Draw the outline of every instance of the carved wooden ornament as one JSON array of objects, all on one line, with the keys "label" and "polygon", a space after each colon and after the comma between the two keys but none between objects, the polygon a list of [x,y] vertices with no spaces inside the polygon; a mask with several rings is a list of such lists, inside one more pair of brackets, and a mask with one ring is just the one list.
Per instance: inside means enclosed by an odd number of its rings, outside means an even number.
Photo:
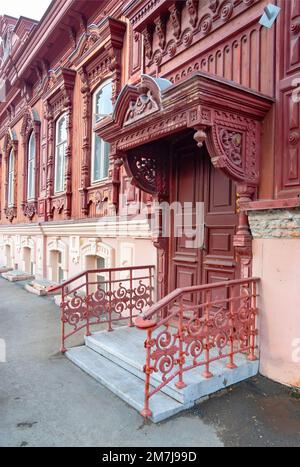
[{"label": "carved wooden ornament", "polygon": [[246,90],[225,80],[199,72],[184,81],[173,85],[167,80],[143,75],[139,86],[125,86],[117,100],[113,116],[103,120],[96,125],[96,130],[101,137],[112,144],[112,155],[126,160],[126,166],[136,184],[145,191],[152,194],[157,191],[162,181],[158,182],[158,173],[162,168],[157,158],[157,150],[153,150],[152,157],[149,153],[149,146],[145,156],[145,148],[149,143],[187,128],[195,128],[195,140],[199,147],[203,144],[207,146],[213,165],[220,169],[232,179],[240,183],[248,183],[255,186],[259,180],[260,150],[260,128],[261,122],[273,102],[266,97]]}]

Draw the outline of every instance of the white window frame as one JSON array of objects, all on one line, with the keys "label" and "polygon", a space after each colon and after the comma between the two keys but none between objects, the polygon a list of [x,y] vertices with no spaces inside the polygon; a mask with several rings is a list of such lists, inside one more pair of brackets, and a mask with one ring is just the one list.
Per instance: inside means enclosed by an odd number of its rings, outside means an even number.
[{"label": "white window frame", "polygon": [[[95,149],[96,145],[96,138],[100,138],[100,153],[102,156],[105,152],[108,143],[104,142],[102,138],[101,138],[92,130],[92,140],[91,163],[91,184],[98,183],[108,178],[108,173],[104,173],[104,168],[106,165],[109,166],[109,153],[107,162],[103,161],[103,157],[101,157],[100,170],[100,175],[97,179],[95,176],[95,161],[96,153]],[[92,103],[93,125],[102,118],[111,114],[102,114],[98,115],[96,107],[97,107],[97,98],[99,94],[104,88],[109,85],[112,86],[112,79],[108,79],[102,83],[98,88],[96,88],[93,94],[93,98]],[[111,111],[113,110],[111,107]]]},{"label": "white window frame", "polygon": [[[58,141],[59,130],[58,130],[61,120],[65,119],[67,126],[67,114],[65,113],[58,118],[56,122],[55,141],[55,163],[54,186],[54,194],[65,192],[65,165],[66,167],[65,161],[66,157],[67,137],[67,128],[66,131],[66,140]],[[60,172],[58,173],[59,168],[57,163],[58,155],[58,150],[63,146],[63,152],[64,156],[62,159],[62,163],[60,168]],[[59,181],[59,186],[58,184]]]},{"label": "white window frame", "polygon": [[[33,131],[32,131],[28,140],[27,171],[27,201],[31,200],[35,198],[35,182],[36,160],[36,144],[35,135]],[[31,143],[33,140],[33,154],[31,154]]]},{"label": "white window frame", "polygon": [[14,168],[15,162],[14,151],[12,148],[9,153],[8,162],[8,207],[12,207],[14,204],[14,180],[15,166]]}]

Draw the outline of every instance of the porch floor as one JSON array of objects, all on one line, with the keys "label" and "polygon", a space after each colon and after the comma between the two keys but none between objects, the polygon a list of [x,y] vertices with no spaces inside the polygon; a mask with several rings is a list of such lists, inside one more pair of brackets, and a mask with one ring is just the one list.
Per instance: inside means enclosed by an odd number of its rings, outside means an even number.
[{"label": "porch floor", "polygon": [[[143,368],[145,361],[144,341],[146,336],[145,332],[135,328],[125,327],[120,327],[109,333],[105,331],[97,332],[86,338],[84,346],[75,347],[66,352],[66,356],[79,367],[136,409],[141,411],[144,403],[144,377]],[[177,377],[164,387],[150,399],[150,407],[152,411],[152,421],[158,422],[205,400],[210,395],[229,386],[256,375],[258,371],[258,361],[249,362],[245,355],[237,355],[233,358],[238,368],[232,369],[226,368],[227,359],[215,361],[209,367],[214,376],[209,379],[202,377],[203,367],[195,368],[184,373],[184,381],[187,386],[183,389],[178,389],[175,385]],[[151,375],[151,387],[157,387],[162,381],[162,374],[158,372]],[[212,356],[217,356],[217,354],[212,351]]]}]

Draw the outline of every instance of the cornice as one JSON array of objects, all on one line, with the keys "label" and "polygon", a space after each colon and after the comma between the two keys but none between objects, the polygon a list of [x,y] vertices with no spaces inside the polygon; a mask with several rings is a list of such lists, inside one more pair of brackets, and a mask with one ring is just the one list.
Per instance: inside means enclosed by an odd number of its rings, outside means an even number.
[{"label": "cornice", "polygon": [[129,237],[130,238],[151,238],[152,234],[147,219],[121,220],[115,220],[70,221],[58,222],[37,223],[25,224],[16,224],[12,226],[8,225],[0,225],[0,235],[34,235],[57,236],[69,236],[92,237],[115,238]]},{"label": "cornice", "polygon": [[21,48],[18,49],[17,54],[13,58],[14,64],[18,71],[18,77],[21,77],[27,65],[37,54],[37,53],[47,41],[50,35],[59,24],[66,13],[77,0],[65,0],[62,2],[58,1],[51,4],[50,9],[46,13],[31,35]]}]

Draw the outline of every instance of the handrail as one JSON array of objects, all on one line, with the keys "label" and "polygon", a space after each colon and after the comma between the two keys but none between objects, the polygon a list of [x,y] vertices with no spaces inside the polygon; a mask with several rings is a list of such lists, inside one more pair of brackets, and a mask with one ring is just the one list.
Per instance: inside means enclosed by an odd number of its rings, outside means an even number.
[{"label": "handrail", "polygon": [[145,320],[149,320],[154,315],[162,308],[167,306],[176,299],[187,293],[200,292],[208,289],[213,289],[225,287],[234,285],[238,285],[246,283],[250,283],[259,282],[261,278],[255,277],[250,278],[239,279],[208,284],[191,286],[186,287],[178,288],[168,294],[150,307],[139,319],[137,327],[139,327],[139,322],[141,318]]},{"label": "handrail", "polygon": [[131,270],[138,270],[149,269],[149,268],[153,269],[156,267],[153,265],[147,265],[143,266],[133,266],[109,268],[92,269],[86,270],[61,283],[53,286],[49,286],[47,289],[47,292],[53,292],[61,289],[65,287],[71,283],[80,279],[88,274],[95,274],[111,272],[119,272]]},{"label": "handrail", "polygon": [[[66,352],[65,343],[67,339],[82,329],[86,330],[85,335],[89,337],[91,325],[108,325],[108,331],[112,331],[114,322],[128,322],[130,326],[134,326],[133,319],[140,315],[143,311],[153,304],[155,269],[155,265],[144,265],[136,266],[109,268],[90,269],[76,275],[63,283],[48,288],[48,293],[61,290],[61,301],[60,305],[61,313],[61,351]],[[98,280],[97,275],[102,274],[106,276]],[[127,272],[126,277],[120,277],[122,272]]]},{"label": "handrail", "polygon": [[[257,277],[224,281],[216,283],[179,288],[173,291],[135,319],[135,326],[147,333],[144,344],[145,352],[145,363],[144,367],[145,379],[145,394],[144,407],[141,413],[144,417],[148,417],[152,414],[149,403],[152,396],[176,379],[175,386],[179,389],[185,389],[184,376],[186,372],[195,368],[203,368],[202,377],[211,378],[215,369],[212,365],[219,360],[227,361],[226,366],[230,370],[236,368],[234,357],[239,354],[241,359],[245,358],[250,361],[258,360],[256,354],[258,333],[257,324],[257,286],[260,281]],[[214,295],[213,291],[218,289],[222,291]],[[151,379],[154,372],[156,383]]]}]

